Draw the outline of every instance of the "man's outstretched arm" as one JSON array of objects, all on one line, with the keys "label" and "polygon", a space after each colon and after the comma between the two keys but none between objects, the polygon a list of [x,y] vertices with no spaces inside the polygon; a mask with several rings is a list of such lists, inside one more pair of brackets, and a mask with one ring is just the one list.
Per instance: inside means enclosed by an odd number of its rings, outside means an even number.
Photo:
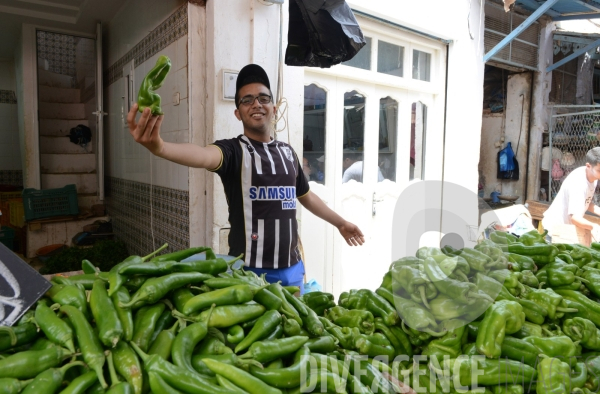
[{"label": "man's outstretched arm", "polygon": [[146,108],[136,124],[136,118],[138,107],[136,102],[132,107],[127,117],[127,121],[130,133],[133,136],[134,140],[149,150],[152,154],[170,161],[183,165],[196,168],[200,168],[213,169],[219,166],[221,159],[221,151],[215,146],[202,147],[194,144],[186,143],[175,143],[165,142],[160,135],[160,129],[164,116],[151,115],[150,109]]}]

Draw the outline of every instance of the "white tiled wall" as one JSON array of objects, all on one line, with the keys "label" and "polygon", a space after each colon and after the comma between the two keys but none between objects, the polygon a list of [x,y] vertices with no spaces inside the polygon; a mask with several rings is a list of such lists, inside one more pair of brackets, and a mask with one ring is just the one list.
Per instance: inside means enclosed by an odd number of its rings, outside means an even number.
[{"label": "white tiled wall", "polygon": [[[0,103],[0,170],[22,170],[22,165],[20,155],[17,116],[17,104],[6,104]],[[15,79],[14,63],[13,59],[0,60],[0,90],[6,90],[15,91],[16,86]]]},{"label": "white tiled wall", "polygon": [[[125,123],[126,111],[123,96],[125,90],[123,77],[109,86],[107,92],[109,112],[106,137],[106,163],[108,176],[182,190],[188,190],[188,168],[153,156],[144,148],[133,140]],[[166,55],[171,59],[172,67],[163,85],[157,92],[161,96],[164,119],[161,129],[161,136],[167,142],[189,142],[188,97],[187,36],[186,34],[150,58],[140,65],[136,65],[134,78],[136,96],[143,79],[153,66],[160,55]],[[139,9],[146,17],[136,17],[137,24],[123,23],[119,22],[124,9],[108,26],[109,45],[108,64],[112,64],[124,55],[151,31],[176,10],[182,1],[154,0],[156,1],[144,1],[144,9]],[[179,105],[173,104],[173,95],[179,92]],[[127,7],[140,2],[139,0],[127,3]],[[142,26],[141,21],[145,22]]]}]

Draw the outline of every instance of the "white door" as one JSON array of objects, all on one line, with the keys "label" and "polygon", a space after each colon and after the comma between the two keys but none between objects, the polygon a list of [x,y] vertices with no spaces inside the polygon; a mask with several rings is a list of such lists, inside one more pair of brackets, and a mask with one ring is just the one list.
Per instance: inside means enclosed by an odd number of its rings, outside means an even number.
[{"label": "white door", "polygon": [[[305,93],[309,104],[305,111],[305,133],[304,156],[312,169],[311,190],[347,220],[357,224],[365,235],[366,243],[361,247],[349,247],[336,230],[304,209],[301,215],[301,237],[304,249],[308,279],[316,279],[325,291],[332,292],[336,297],[343,291],[355,288],[377,289],[391,262],[392,239],[391,234],[392,220],[397,198],[405,187],[416,177],[421,178],[424,173],[422,166],[425,151],[425,128],[427,113],[423,95],[412,94],[405,90],[337,77],[305,73],[306,86]],[[324,172],[324,180],[314,176],[315,172]],[[347,170],[346,180],[353,173],[355,178],[344,183],[344,175]]]}]

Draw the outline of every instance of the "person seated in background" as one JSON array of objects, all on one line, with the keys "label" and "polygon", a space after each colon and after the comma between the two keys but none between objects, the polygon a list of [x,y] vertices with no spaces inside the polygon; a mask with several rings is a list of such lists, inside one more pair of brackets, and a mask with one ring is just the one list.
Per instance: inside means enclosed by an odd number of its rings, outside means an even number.
[{"label": "person seated in background", "polygon": [[[343,156],[343,168],[344,170],[342,182],[345,183],[353,179],[358,182],[362,182],[363,176],[363,154],[360,152],[345,152]],[[378,182],[382,182],[384,179],[383,174],[378,166]]]},{"label": "person seated in background", "polygon": [[560,189],[549,208],[545,211],[541,225],[547,230],[550,237],[563,225],[574,225],[581,244],[589,247],[593,236],[596,241],[600,241],[600,226],[584,218],[586,210],[600,216],[600,207],[595,205],[593,199],[598,181],[600,177],[600,147],[595,147],[587,152],[585,166],[578,167],[569,174],[563,182]]}]

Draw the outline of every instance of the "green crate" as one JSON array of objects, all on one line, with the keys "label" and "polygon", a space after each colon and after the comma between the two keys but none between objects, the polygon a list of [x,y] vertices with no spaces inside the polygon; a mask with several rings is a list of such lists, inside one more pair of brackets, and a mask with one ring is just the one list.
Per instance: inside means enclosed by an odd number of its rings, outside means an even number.
[{"label": "green crate", "polygon": [[1,227],[0,230],[0,243],[4,244],[7,247],[12,250],[14,249],[15,230],[9,227]]},{"label": "green crate", "polygon": [[61,188],[54,189],[40,190],[29,188],[23,190],[23,200],[25,217],[26,221],[58,216],[70,216],[79,214],[76,185],[72,184]]}]

